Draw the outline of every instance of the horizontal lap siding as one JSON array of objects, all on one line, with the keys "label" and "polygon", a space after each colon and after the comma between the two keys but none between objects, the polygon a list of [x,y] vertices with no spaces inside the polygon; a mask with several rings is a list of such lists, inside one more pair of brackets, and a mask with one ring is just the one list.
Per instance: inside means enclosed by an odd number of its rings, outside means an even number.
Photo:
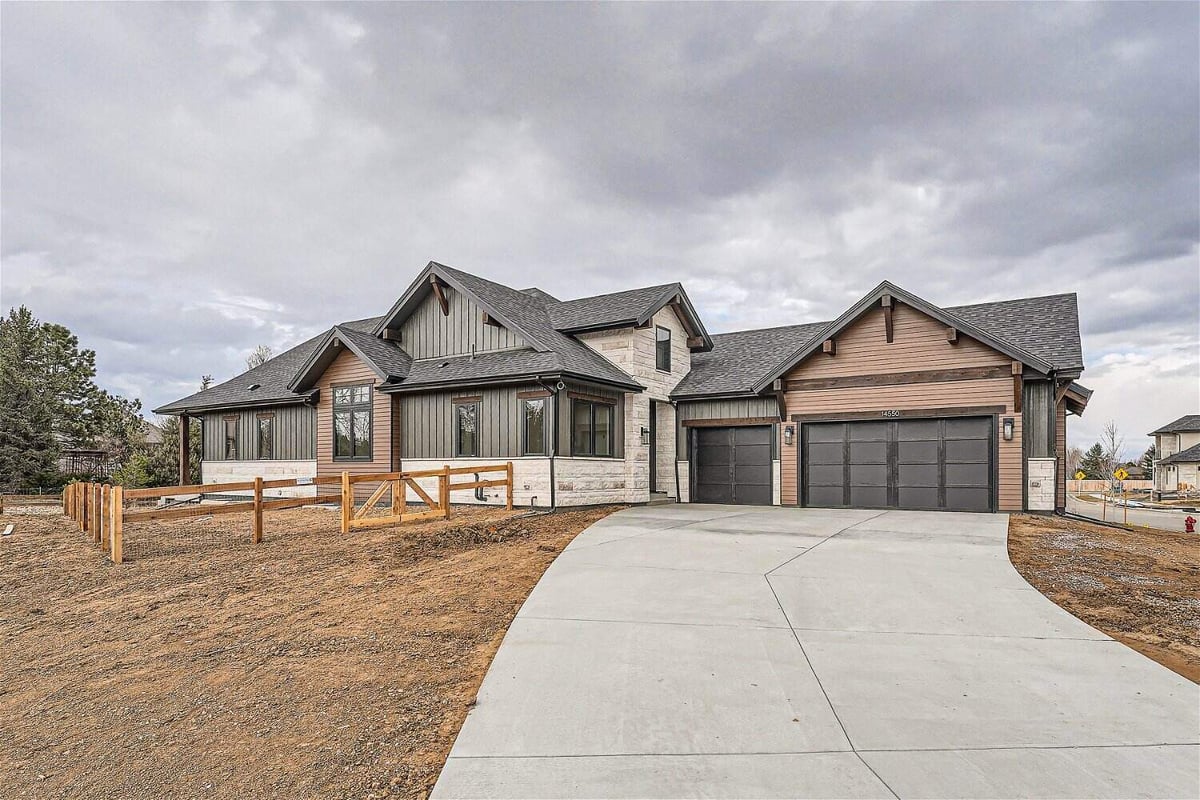
[{"label": "horizontal lap siding", "polygon": [[[946,341],[946,326],[909,307],[898,304],[893,313],[893,343],[886,343],[883,311],[875,308],[837,336],[834,357],[818,351],[785,376],[785,380],[796,380],[1009,365],[1012,359],[960,334],[956,345]],[[1013,384],[1010,378],[987,379],[796,391],[786,392],[787,415],[862,412],[869,418],[887,410],[913,410],[968,406],[1004,406],[1006,416],[1014,416],[1014,440],[1006,442],[997,434],[999,457],[998,470],[999,510],[1020,510],[1023,506],[1023,488],[1021,415],[1013,412]],[[797,505],[799,435],[791,446],[781,443],[781,495],[784,505]]]},{"label": "horizontal lap siding", "polygon": [[[388,472],[396,469],[393,459],[391,420],[392,397],[378,391],[379,378],[350,351],[341,352],[318,381],[319,397],[316,416],[317,426],[316,436],[317,466],[319,475],[340,474],[344,471],[353,474]],[[334,461],[333,452],[332,385],[368,383],[377,388],[373,392],[372,457],[371,461]],[[321,486],[321,493],[336,493],[340,491],[336,486]],[[357,493],[370,492],[370,487],[362,486]]]}]

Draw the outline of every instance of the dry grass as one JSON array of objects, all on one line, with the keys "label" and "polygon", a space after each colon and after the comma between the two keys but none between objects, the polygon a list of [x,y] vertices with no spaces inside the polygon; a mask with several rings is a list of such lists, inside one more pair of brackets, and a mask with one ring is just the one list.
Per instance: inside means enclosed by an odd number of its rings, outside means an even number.
[{"label": "dry grass", "polygon": [[264,543],[249,545],[249,516],[242,515],[127,526],[129,563],[114,567],[61,517],[5,515],[18,529],[0,545],[0,796],[117,798],[198,797],[422,797],[433,783],[497,646],[516,611],[549,563],[584,528],[615,509],[604,508],[522,518],[504,510],[458,511],[454,518],[339,536],[337,514],[315,508],[268,513]]},{"label": "dry grass", "polygon": [[1056,517],[1012,515],[1008,542],[1010,559],[1025,578],[1049,598],[1084,621],[1195,682],[1200,683],[1200,535],[1139,528],[1121,529]]}]

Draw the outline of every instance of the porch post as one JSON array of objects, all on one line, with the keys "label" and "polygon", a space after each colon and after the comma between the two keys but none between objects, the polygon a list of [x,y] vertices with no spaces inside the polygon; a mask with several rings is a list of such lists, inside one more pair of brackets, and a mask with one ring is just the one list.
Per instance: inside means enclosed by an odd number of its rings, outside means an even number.
[{"label": "porch post", "polygon": [[179,438],[180,449],[179,458],[179,477],[178,486],[191,485],[190,474],[190,419],[185,413],[180,417]]}]

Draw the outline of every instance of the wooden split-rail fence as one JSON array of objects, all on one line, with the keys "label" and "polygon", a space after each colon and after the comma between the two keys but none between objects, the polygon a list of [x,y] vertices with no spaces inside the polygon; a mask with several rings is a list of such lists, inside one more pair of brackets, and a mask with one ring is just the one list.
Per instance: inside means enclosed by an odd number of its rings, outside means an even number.
[{"label": "wooden split-rail fence", "polygon": [[[305,478],[266,480],[258,476],[251,481],[130,489],[117,485],[94,483],[72,483],[62,491],[62,512],[77,523],[90,540],[107,551],[115,564],[123,563],[122,546],[124,524],[244,512],[252,512],[251,543],[260,543],[263,535],[263,514],[268,511],[331,503],[340,504],[342,535],[358,529],[388,526],[421,519],[450,517],[451,491],[496,487],[506,487],[506,509],[513,509],[513,463],[506,464],[385,473],[328,475]],[[252,491],[252,500],[193,504],[192,499],[202,500],[205,495]],[[317,486],[315,496],[273,498],[263,494],[265,490]],[[136,501],[161,500],[168,498],[184,498],[184,504],[138,508],[127,504]],[[365,483],[379,484],[365,502],[359,504],[355,497],[355,486]],[[410,488],[426,506],[423,511],[407,512],[407,495]],[[386,497],[390,502],[390,513],[380,516],[371,514]],[[422,479],[436,479],[435,497],[418,482]],[[340,494],[321,493],[320,486],[340,486]],[[474,475],[476,480],[454,482],[457,476]],[[488,473],[503,473],[503,478],[479,479]]]}]

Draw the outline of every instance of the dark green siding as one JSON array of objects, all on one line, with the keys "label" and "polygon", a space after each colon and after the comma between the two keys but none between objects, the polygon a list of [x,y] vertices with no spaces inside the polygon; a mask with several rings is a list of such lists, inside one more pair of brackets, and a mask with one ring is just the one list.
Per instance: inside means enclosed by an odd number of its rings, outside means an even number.
[{"label": "dark green siding", "polygon": [[1047,458],[1056,456],[1056,443],[1054,393],[1054,385],[1052,381],[1025,381],[1023,386],[1022,433],[1025,458]]},{"label": "dark green siding", "polygon": [[258,460],[256,420],[260,413],[274,415],[275,454],[273,460],[308,460],[316,458],[316,409],[310,406],[294,405],[209,413],[202,416],[205,461],[224,461],[224,418],[236,417],[238,421],[239,460]]},{"label": "dark green siding", "polygon": [[450,314],[444,316],[435,296],[428,297],[402,325],[399,345],[415,359],[468,354],[473,351],[481,352],[519,348],[527,345],[521,337],[508,329],[484,324],[482,309],[457,291],[446,288]]},{"label": "dark green siding", "polygon": [[[453,459],[453,398],[469,396],[480,396],[480,458],[510,458],[522,456],[522,442],[523,408],[517,396],[519,392],[539,391],[541,387],[532,384],[480,389],[469,389],[399,396],[401,459]],[[551,425],[550,414],[547,414],[547,425]]]},{"label": "dark green siding", "polygon": [[[752,418],[765,417],[778,417],[778,405],[774,397],[753,397],[749,398],[715,399],[680,402],[677,407],[677,457],[686,461],[687,447],[687,430],[682,423],[686,420]],[[778,458],[778,444],[777,437],[773,437],[772,449],[774,458]]]}]

